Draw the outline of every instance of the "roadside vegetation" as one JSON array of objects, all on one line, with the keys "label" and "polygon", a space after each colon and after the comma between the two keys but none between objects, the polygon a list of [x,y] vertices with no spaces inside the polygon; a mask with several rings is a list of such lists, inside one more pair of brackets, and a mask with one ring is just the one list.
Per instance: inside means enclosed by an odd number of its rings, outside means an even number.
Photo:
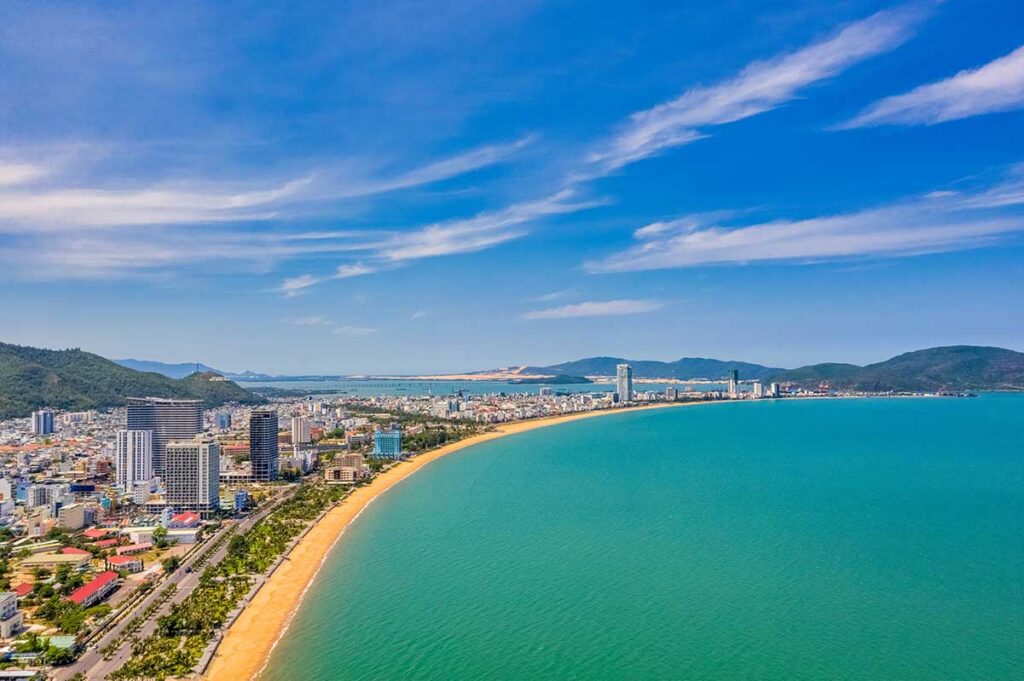
[{"label": "roadside vegetation", "polygon": [[195,591],[157,620],[157,632],[133,645],[131,659],[110,677],[114,681],[159,680],[190,675],[210,643],[251,589],[255,579],[268,570],[302,531],[324,511],[345,497],[349,490],[345,487],[310,483],[302,486],[295,494],[245,533],[230,537],[226,556],[217,564],[206,568]]}]

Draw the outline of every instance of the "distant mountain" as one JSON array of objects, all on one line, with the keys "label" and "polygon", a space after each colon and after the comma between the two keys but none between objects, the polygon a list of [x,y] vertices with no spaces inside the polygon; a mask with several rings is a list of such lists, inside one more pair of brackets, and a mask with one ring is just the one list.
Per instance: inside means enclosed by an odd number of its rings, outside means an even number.
[{"label": "distant mountain", "polygon": [[592,357],[546,367],[527,367],[522,373],[531,374],[590,376],[613,376],[616,372],[616,365],[625,363],[633,367],[634,378],[649,379],[678,379],[682,380],[703,378],[713,380],[725,378],[730,370],[738,370],[742,379],[763,379],[783,370],[751,363],[738,361],[726,361],[703,358],[682,358],[673,362],[667,362],[648,360],[631,360],[615,357]]},{"label": "distant mountain", "polygon": [[835,388],[871,391],[903,391],[1024,390],[1024,353],[1000,348],[975,346],[948,346],[909,352],[882,362],[861,367],[847,364],[818,364],[780,372],[770,377],[774,381],[790,381],[805,385],[827,382]]},{"label": "distant mountain", "polygon": [[619,363],[632,365],[635,379],[722,379],[732,370],[738,370],[741,379],[797,383],[803,386],[816,386],[825,381],[834,388],[870,391],[903,391],[1024,390],[1024,353],[1000,348],[975,346],[950,346],[933,348],[906,353],[885,361],[865,366],[839,363],[816,364],[792,369],[773,368],[751,363],[700,358],[683,358],[674,362],[635,360],[613,357],[592,357],[545,367],[524,367],[520,373],[533,375],[613,376]]},{"label": "distant mountain", "polygon": [[117,364],[137,371],[157,373],[171,378],[180,379],[196,372],[211,372],[226,376],[226,373],[203,364],[193,363],[168,363],[156,361],[132,359],[116,359],[110,360]]},{"label": "distant mountain", "polygon": [[33,410],[44,406],[72,410],[121,406],[129,396],[146,396],[202,399],[210,407],[230,402],[257,403],[261,401],[257,396],[213,372],[198,372],[180,379],[174,379],[157,373],[136,371],[80,349],[50,350],[0,343],[0,419],[27,415]]}]

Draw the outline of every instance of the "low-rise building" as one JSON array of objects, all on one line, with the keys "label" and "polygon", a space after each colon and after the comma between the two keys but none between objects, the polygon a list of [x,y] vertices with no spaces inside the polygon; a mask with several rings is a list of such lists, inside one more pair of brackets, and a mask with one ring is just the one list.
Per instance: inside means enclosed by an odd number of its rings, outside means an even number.
[{"label": "low-rise building", "polygon": [[27,569],[33,569],[38,567],[47,568],[55,568],[63,565],[67,565],[75,569],[83,570],[87,567],[91,559],[91,555],[80,555],[57,553],[42,553],[25,558],[20,565]]},{"label": "low-rise building", "polygon": [[108,570],[125,570],[131,573],[136,573],[140,572],[145,568],[141,558],[134,556],[125,556],[111,556],[106,559],[106,566]]},{"label": "low-rise building", "polygon": [[68,596],[68,600],[83,607],[90,607],[100,602],[117,589],[119,576],[116,572],[108,570],[101,573],[92,580],[74,591]]},{"label": "low-rise building", "polygon": [[9,639],[14,637],[23,627],[24,613],[17,608],[18,596],[15,592],[0,592],[0,638]]},{"label": "low-rise building", "polygon": [[152,543],[146,542],[131,544],[117,548],[116,551],[117,555],[134,555],[142,553],[152,549],[153,547]]}]

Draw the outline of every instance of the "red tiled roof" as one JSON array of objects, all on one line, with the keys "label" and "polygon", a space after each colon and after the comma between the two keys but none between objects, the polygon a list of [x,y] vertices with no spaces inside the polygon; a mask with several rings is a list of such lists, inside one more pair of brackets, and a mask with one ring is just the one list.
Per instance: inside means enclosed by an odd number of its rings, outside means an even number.
[{"label": "red tiled roof", "polygon": [[94,545],[100,548],[108,548],[119,545],[120,540],[115,538],[116,539],[111,539],[98,541],[94,542]]},{"label": "red tiled roof", "polygon": [[74,547],[65,547],[61,549],[61,554],[72,555],[91,555],[90,552],[85,550]]},{"label": "red tiled roof", "polygon": [[112,556],[107,558],[107,562],[114,565],[122,565],[130,563],[140,562],[140,558],[133,556]]},{"label": "red tiled roof", "polygon": [[92,528],[83,532],[83,536],[90,539],[98,539],[105,536],[110,533],[117,530],[114,528]]},{"label": "red tiled roof", "polygon": [[146,542],[142,542],[144,543],[132,544],[120,547],[116,550],[119,555],[138,551],[143,551],[148,550],[153,547],[152,543]]},{"label": "red tiled roof", "polygon": [[200,519],[200,514],[193,512],[183,512],[172,517],[171,521],[176,523],[187,524],[197,523]]},{"label": "red tiled roof", "polygon": [[27,595],[32,592],[33,588],[33,584],[27,582],[23,582],[12,588],[12,591],[19,597],[23,597]]},{"label": "red tiled roof", "polygon": [[101,573],[95,578],[86,584],[72,592],[68,597],[69,600],[77,604],[81,604],[90,597],[118,578],[118,574],[113,571],[106,571]]}]

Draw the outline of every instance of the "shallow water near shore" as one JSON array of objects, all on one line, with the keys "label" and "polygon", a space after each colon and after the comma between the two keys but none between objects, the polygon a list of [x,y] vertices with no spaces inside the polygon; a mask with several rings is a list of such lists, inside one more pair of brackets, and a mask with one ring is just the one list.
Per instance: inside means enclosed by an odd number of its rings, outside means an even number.
[{"label": "shallow water near shore", "polygon": [[375,501],[351,527],[335,548],[269,662],[263,679],[823,679],[1018,679],[1024,657],[1024,395],[984,395],[975,399],[874,399],[761,402],[625,413],[563,424],[483,443],[436,461]]}]

